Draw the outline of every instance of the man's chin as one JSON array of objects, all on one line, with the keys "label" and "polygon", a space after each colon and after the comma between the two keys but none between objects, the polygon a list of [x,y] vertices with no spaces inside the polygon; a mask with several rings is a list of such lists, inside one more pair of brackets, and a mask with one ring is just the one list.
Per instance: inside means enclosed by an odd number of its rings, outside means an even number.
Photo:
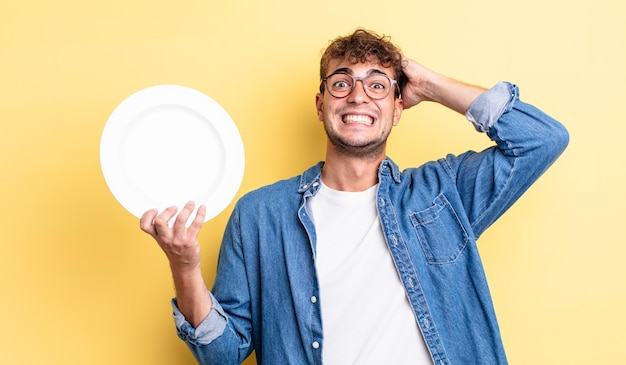
[{"label": "man's chin", "polygon": [[338,154],[353,158],[359,158],[366,159],[377,158],[385,153],[385,149],[386,143],[383,141],[377,141],[359,144],[353,143],[349,143],[345,141],[329,138],[331,144]]}]

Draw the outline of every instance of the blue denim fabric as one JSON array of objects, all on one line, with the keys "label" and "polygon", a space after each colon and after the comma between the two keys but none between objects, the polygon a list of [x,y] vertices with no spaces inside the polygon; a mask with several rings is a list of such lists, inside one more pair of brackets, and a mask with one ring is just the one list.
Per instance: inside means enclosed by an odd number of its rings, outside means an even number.
[{"label": "blue denim fabric", "polygon": [[[503,214],[556,159],[566,147],[569,137],[563,126],[536,108],[520,101],[517,88],[509,83],[501,83],[478,97],[466,115],[478,130],[484,130],[497,145],[478,153],[470,151],[458,156],[451,155],[416,168],[401,170],[388,158],[380,165],[377,206],[385,238],[433,361],[436,365],[507,364],[506,358],[487,283],[476,244],[481,233]],[[321,301],[315,268],[316,236],[315,227],[306,209],[308,199],[318,192],[322,162],[300,175],[248,193],[238,201],[227,225],[220,252],[216,279],[212,291],[215,308],[196,330],[186,322],[173,301],[174,315],[179,335],[188,345],[201,364],[239,364],[255,349],[258,364],[321,364],[324,345],[320,305]],[[376,288],[371,288],[372,295],[376,295]]]}]

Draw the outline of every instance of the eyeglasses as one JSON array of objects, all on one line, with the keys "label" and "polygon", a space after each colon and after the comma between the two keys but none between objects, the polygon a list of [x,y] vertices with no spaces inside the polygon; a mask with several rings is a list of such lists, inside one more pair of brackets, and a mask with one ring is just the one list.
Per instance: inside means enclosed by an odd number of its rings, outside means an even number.
[{"label": "eyeglasses", "polygon": [[[381,73],[373,73],[363,77],[354,77],[342,71],[334,73],[323,79],[319,91],[323,93],[325,87],[334,98],[344,98],[351,94],[358,80],[362,82],[362,86],[367,96],[374,100],[382,99],[388,96],[394,85],[397,85],[397,81],[392,79],[386,75]],[[397,96],[399,96],[399,90],[397,90]]]}]

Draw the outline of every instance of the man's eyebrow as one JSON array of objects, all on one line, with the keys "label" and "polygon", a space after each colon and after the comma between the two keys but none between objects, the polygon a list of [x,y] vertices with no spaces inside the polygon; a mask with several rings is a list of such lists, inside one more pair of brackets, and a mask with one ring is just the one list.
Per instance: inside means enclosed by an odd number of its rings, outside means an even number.
[{"label": "man's eyebrow", "polygon": [[347,67],[344,67],[342,68],[337,69],[330,74],[331,75],[341,73],[352,75],[353,75],[353,70]]},{"label": "man's eyebrow", "polygon": [[376,74],[381,74],[387,76],[388,76],[387,73],[383,72],[382,70],[376,69],[370,69],[367,74],[367,75]]},{"label": "man's eyebrow", "polygon": [[[353,76],[354,74],[353,70],[351,68],[347,67],[342,67],[332,72],[330,75],[341,73],[347,74]],[[367,75],[368,76],[372,74],[379,74],[387,76],[389,75],[383,71],[375,68],[373,69],[368,70]]]}]

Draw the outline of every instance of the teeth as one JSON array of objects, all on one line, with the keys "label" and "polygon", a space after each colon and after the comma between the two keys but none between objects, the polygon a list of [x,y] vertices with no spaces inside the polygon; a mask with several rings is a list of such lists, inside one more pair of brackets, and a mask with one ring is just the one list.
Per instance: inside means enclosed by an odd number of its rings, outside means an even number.
[{"label": "teeth", "polygon": [[355,123],[367,125],[371,125],[373,122],[372,118],[368,116],[362,115],[348,115],[344,116],[343,121],[346,123]]}]

